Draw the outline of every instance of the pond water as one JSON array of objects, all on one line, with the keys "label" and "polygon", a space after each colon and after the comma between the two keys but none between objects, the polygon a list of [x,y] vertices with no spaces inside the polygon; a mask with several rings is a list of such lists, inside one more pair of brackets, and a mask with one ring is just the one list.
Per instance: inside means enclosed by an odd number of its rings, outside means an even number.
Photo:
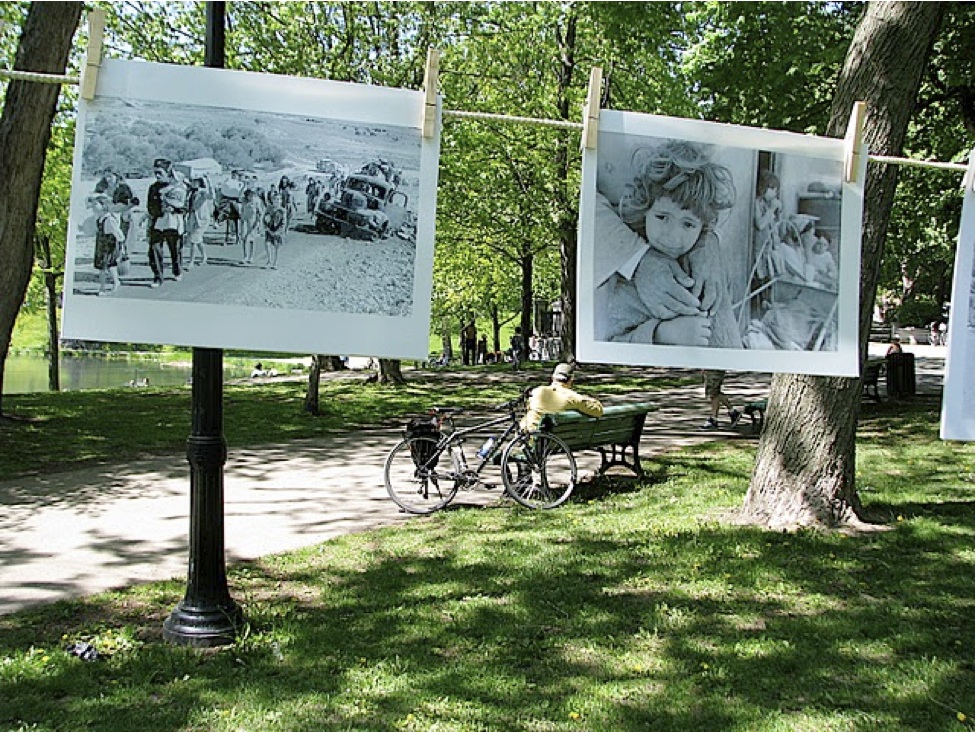
[{"label": "pond water", "polygon": [[[60,381],[62,390],[118,388],[148,380],[149,386],[177,386],[189,383],[192,371],[190,363],[170,364],[156,360],[109,358],[85,355],[71,355],[60,358]],[[18,394],[48,391],[48,359],[42,355],[32,354],[9,354],[5,364],[3,394]],[[224,380],[249,377],[250,368],[243,365],[224,364]]]}]

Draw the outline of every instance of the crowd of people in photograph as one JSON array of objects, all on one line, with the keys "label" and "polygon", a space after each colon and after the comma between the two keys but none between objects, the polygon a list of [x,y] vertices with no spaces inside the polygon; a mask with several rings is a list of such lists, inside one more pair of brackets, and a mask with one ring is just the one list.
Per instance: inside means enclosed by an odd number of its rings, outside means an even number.
[{"label": "crowd of people in photograph", "polygon": [[125,179],[114,170],[103,171],[87,204],[93,215],[95,243],[94,266],[99,274],[99,295],[109,295],[119,288],[129,266],[129,254],[134,244],[144,235],[152,277],[151,288],[158,288],[164,283],[167,266],[173,280],[180,282],[188,269],[209,264],[204,235],[215,225],[227,224],[222,244],[235,244],[241,247],[240,265],[254,265],[256,244],[263,243],[263,267],[277,270],[280,252],[293,217],[298,212],[297,185],[284,175],[267,189],[258,185],[256,174],[235,170],[215,187],[208,174],[183,174],[171,160],[156,158],[153,167],[153,181],[148,188],[144,208]]},{"label": "crowd of people in photograph", "polygon": [[[159,157],[153,163],[152,180],[142,202],[136,197],[130,184],[115,170],[103,170],[87,203],[94,225],[95,246],[94,265],[99,274],[99,295],[109,295],[121,286],[134,244],[145,241],[152,277],[151,288],[161,287],[166,279],[167,269],[171,279],[180,282],[189,269],[209,264],[207,244],[235,245],[241,249],[237,265],[278,269],[280,253],[300,212],[301,194],[299,183],[283,174],[276,182],[262,184],[254,171],[234,169],[223,177],[217,161],[211,161],[215,169],[207,170],[186,162],[178,163]],[[349,173],[345,166],[323,159],[304,182],[304,215],[314,221],[323,202],[336,199]],[[402,172],[390,161],[382,158],[364,164],[359,173],[399,186]]]}]

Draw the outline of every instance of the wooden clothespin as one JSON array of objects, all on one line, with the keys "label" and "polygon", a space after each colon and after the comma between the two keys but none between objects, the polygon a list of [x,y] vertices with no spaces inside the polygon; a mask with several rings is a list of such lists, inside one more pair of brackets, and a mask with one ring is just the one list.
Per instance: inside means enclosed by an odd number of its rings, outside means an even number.
[{"label": "wooden clothespin", "polygon": [[80,92],[81,98],[90,101],[94,98],[98,74],[100,69],[105,20],[105,10],[98,8],[94,8],[89,12],[87,17],[89,29],[89,40],[80,79]]},{"label": "wooden clothespin", "polygon": [[845,139],[844,152],[844,183],[856,183],[857,172],[860,168],[863,143],[863,130],[866,113],[866,103],[862,101],[856,101],[853,107]]},{"label": "wooden clothespin", "polygon": [[593,67],[591,71],[586,102],[584,107],[583,130],[581,142],[583,149],[596,149],[599,129],[600,105],[603,76],[601,67]]},{"label": "wooden clothespin", "polygon": [[422,126],[422,137],[429,139],[435,137],[437,116],[437,91],[439,68],[439,51],[434,48],[429,48],[427,58],[424,79],[424,88],[425,96]]}]

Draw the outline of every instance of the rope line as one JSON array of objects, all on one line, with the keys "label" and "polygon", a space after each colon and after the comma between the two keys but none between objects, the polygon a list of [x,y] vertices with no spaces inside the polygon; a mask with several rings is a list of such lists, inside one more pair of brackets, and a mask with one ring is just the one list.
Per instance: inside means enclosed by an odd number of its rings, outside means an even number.
[{"label": "rope line", "polygon": [[869,154],[868,157],[869,162],[874,162],[898,164],[919,167],[937,168],[965,172],[969,169],[966,164],[902,158]]},{"label": "rope line", "polygon": [[80,81],[79,77],[75,76],[61,75],[15,70],[0,70],[0,77],[12,80],[17,80],[31,82],[65,84],[78,85]]},{"label": "rope line", "polygon": [[458,118],[464,118],[517,123],[532,124],[569,129],[579,130],[583,129],[583,124],[575,122],[562,120],[552,120],[496,114],[480,112],[474,112],[455,110],[445,110],[441,113],[445,118],[449,117]]}]

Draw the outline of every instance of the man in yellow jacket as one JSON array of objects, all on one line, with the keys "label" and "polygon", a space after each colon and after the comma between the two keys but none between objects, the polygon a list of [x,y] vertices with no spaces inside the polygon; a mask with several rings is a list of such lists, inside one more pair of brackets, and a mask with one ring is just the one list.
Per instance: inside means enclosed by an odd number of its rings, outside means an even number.
[{"label": "man in yellow jacket", "polygon": [[572,364],[560,363],[554,368],[550,385],[536,387],[531,393],[526,414],[520,424],[524,431],[536,430],[545,415],[571,410],[575,410],[587,416],[598,417],[603,414],[603,406],[597,399],[581,395],[572,389],[574,370]]}]

